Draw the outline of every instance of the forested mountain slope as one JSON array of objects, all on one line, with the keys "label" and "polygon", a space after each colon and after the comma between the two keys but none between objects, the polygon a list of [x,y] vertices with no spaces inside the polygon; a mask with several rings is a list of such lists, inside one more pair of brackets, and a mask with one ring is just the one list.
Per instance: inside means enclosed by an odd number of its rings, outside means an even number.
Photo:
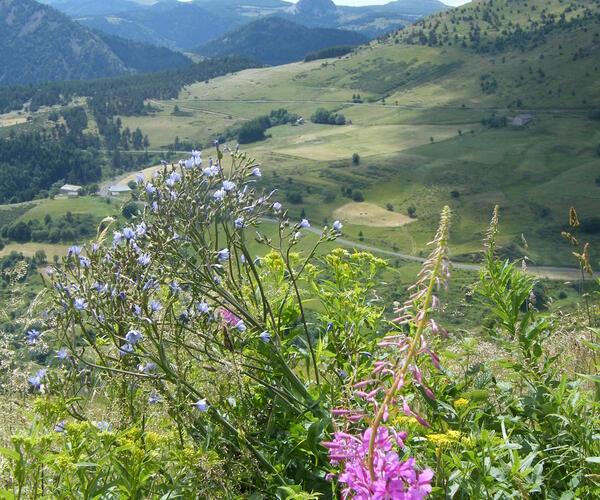
[{"label": "forested mountain slope", "polygon": [[308,52],[338,45],[358,45],[369,40],[358,33],[344,30],[321,28],[308,28],[278,17],[268,17],[250,23],[222,36],[221,38],[199,47],[194,51],[201,55],[210,56],[238,55],[254,58],[266,64],[276,65],[302,59]]},{"label": "forested mountain slope", "polygon": [[118,39],[95,33],[73,21],[67,16],[54,9],[31,0],[0,0],[0,84],[41,82],[52,80],[77,80],[119,75],[139,71],[146,71],[181,66],[191,62],[185,56],[164,49]]}]

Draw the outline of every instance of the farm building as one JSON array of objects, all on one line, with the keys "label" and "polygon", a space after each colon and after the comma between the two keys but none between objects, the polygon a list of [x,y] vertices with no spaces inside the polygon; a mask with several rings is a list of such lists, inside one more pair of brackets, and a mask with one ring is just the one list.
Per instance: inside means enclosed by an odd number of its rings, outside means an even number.
[{"label": "farm building", "polygon": [[524,126],[533,121],[533,116],[530,114],[522,114],[514,117],[512,123],[513,126],[517,126],[520,127]]},{"label": "farm building", "polygon": [[131,188],[129,186],[125,185],[115,185],[109,187],[109,191],[110,195],[115,196],[120,195],[127,194],[131,192]]},{"label": "farm building", "polygon": [[67,196],[67,197],[74,198],[79,196],[79,193],[82,189],[82,187],[78,185],[64,184],[60,189],[60,193]]}]

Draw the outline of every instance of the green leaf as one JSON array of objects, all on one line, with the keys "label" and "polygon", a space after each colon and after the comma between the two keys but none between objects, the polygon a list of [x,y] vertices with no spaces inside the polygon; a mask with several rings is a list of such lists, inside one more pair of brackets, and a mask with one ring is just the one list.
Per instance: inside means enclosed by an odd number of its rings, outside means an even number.
[{"label": "green leaf", "polygon": [[583,339],[584,344],[585,344],[592,349],[598,352],[600,352],[600,344],[592,343],[588,341],[584,340]]},{"label": "green leaf", "polygon": [[6,448],[0,448],[0,455],[12,460],[20,460],[21,456],[17,451]]},{"label": "green leaf", "polygon": [[79,462],[74,465],[79,468],[93,468],[97,467],[97,464],[92,462]]}]

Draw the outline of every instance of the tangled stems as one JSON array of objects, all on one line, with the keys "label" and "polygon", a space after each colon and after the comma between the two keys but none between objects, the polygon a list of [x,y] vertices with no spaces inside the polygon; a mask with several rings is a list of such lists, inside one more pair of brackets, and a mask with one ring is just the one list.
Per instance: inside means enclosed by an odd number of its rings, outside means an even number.
[{"label": "tangled stems", "polygon": [[[217,147],[216,156],[204,166],[200,152],[194,151],[190,159],[158,170],[151,181],[138,177],[139,199],[145,201],[144,209],[130,224],[115,231],[110,243],[106,226],[91,245],[72,246],[62,264],[48,270],[55,292],[53,296],[56,330],[75,363],[95,374],[106,373],[106,389],[116,388],[124,406],[122,415],[134,421],[145,410],[136,408],[134,401],[145,399],[158,409],[164,401],[164,413],[190,436],[213,433],[218,427],[222,454],[253,455],[247,464],[258,471],[257,480],[267,484],[266,475],[282,486],[288,480],[276,457],[286,455],[287,441],[268,440],[281,429],[288,433],[289,419],[319,419],[328,423],[330,404],[319,388],[319,366],[304,314],[299,279],[319,244],[336,239],[340,224],[325,229],[305,261],[293,266],[291,249],[310,225],[307,220],[291,223],[280,203],[270,200],[274,192],[261,192],[256,184],[261,175],[258,165],[244,154],[228,150],[232,160],[223,166],[223,152]],[[264,257],[252,256],[246,242],[247,229],[259,227],[261,221],[274,215],[280,223],[279,243],[257,232],[257,241],[273,251]],[[300,352],[293,340],[302,328],[292,322],[298,309],[310,352]],[[315,377],[295,369],[302,358],[308,363],[312,357]],[[277,283],[274,258],[288,271]],[[45,374],[32,377],[31,385],[39,389]],[[32,331],[27,337],[34,343],[39,333]],[[213,379],[212,372],[227,375]]]},{"label": "tangled stems", "polygon": [[447,206],[442,210],[440,225],[435,239],[436,247],[425,264],[424,269],[433,262],[433,268],[429,275],[429,281],[423,301],[420,305],[415,301],[414,305],[418,311],[416,315],[417,323],[417,329],[411,342],[408,352],[395,377],[391,387],[386,393],[383,403],[381,404],[371,425],[368,454],[368,464],[371,480],[375,481],[374,461],[375,455],[374,450],[379,428],[389,405],[402,384],[412,361],[416,355],[421,344],[422,335],[429,321],[427,315],[430,310],[434,296],[433,292],[439,280],[444,260],[447,256],[447,247],[449,232],[450,210]]}]

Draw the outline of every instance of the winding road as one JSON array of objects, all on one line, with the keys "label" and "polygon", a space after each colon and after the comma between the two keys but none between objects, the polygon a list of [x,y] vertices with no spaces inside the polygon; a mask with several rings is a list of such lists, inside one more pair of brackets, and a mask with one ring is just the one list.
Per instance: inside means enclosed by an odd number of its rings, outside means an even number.
[{"label": "winding road", "polygon": [[[576,281],[581,279],[581,269],[569,267],[539,266],[528,265],[527,272],[532,275],[545,279],[569,281],[569,280]],[[427,259],[422,257],[381,248],[339,237],[335,241],[341,245],[378,254],[410,261],[422,263]],[[100,196],[108,196],[108,190],[109,186],[116,184],[126,183],[128,179],[135,178],[137,172],[130,172],[102,183],[99,192]],[[452,263],[454,268],[468,271],[477,272],[482,269],[482,265],[457,262]],[[145,175],[160,167],[160,165],[156,165],[143,170]],[[321,235],[322,231],[316,228],[310,227],[308,231],[317,235]],[[264,222],[275,223],[278,222],[273,219],[263,219]],[[594,273],[594,278],[600,278],[600,273],[598,272]],[[180,152],[187,154],[187,152]]]},{"label": "winding road", "polygon": [[[530,274],[542,278],[554,280],[577,280],[581,279],[581,272],[578,268],[545,266],[528,266],[526,271]],[[421,263],[427,260],[422,257],[379,248],[352,241],[342,237],[335,240],[335,241],[345,246],[402,259]],[[453,268],[470,271],[477,272],[483,268],[481,265],[456,262],[452,262]],[[320,230],[311,227],[307,230],[318,235],[323,234]],[[596,272],[593,277],[600,278],[600,273]],[[276,222],[271,220],[269,222]]]}]

